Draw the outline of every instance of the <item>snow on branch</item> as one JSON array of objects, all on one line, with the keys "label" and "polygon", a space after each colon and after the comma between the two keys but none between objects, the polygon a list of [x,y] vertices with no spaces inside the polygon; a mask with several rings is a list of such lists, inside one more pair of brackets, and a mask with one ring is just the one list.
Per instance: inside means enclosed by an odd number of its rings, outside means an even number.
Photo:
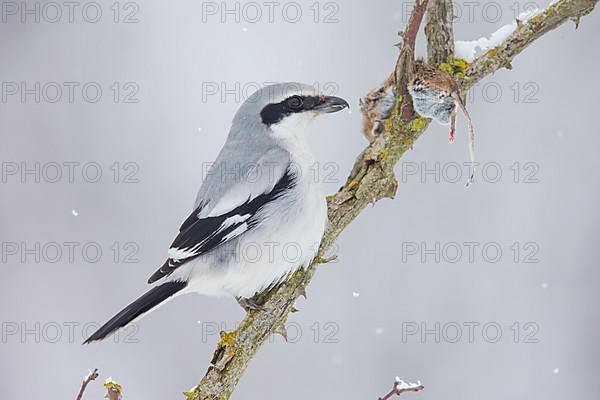
[{"label": "snow on branch", "polygon": [[456,42],[456,49],[457,55],[469,58],[479,49],[486,52],[474,59],[461,83],[463,92],[468,89],[484,77],[503,67],[512,69],[511,61],[522,51],[540,37],[570,20],[575,22],[575,26],[578,26],[580,18],[590,13],[598,2],[598,0],[553,0],[547,8],[543,10],[534,9],[520,15],[524,20],[518,19],[511,24],[502,27],[487,38],[482,38],[469,42]]},{"label": "snow on branch", "polygon": [[418,392],[424,390],[424,386],[419,379],[417,382],[405,382],[398,377],[396,377],[392,390],[382,397],[377,400],[387,400],[396,395],[398,396],[406,392]]},{"label": "snow on branch", "polygon": [[[520,24],[525,23],[531,18],[541,13],[541,11],[536,5],[532,9],[524,11],[518,15],[515,21],[501,27],[495,31],[488,37],[482,37],[478,39],[469,41],[455,41],[455,55],[459,58],[465,59],[466,61],[471,62],[475,59],[476,54],[479,55],[499,45],[507,39],[517,28]],[[557,1],[551,1],[550,6],[556,2]]]}]

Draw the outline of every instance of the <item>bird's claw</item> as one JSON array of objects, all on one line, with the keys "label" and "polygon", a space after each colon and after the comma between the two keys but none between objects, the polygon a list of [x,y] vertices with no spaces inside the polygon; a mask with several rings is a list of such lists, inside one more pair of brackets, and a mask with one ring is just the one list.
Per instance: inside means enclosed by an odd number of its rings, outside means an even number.
[{"label": "bird's claw", "polygon": [[258,304],[251,298],[246,298],[239,296],[235,297],[235,298],[239,305],[247,312],[251,311],[252,310],[258,310],[262,309],[262,306]]}]

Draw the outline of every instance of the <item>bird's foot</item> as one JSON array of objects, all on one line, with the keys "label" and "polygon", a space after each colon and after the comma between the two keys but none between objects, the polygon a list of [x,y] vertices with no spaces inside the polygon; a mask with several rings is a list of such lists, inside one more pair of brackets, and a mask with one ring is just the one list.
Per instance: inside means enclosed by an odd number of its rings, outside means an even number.
[{"label": "bird's foot", "polygon": [[248,312],[252,310],[258,310],[262,309],[262,306],[256,303],[253,299],[254,298],[246,298],[238,296],[235,297],[235,298],[239,305],[247,312]]}]

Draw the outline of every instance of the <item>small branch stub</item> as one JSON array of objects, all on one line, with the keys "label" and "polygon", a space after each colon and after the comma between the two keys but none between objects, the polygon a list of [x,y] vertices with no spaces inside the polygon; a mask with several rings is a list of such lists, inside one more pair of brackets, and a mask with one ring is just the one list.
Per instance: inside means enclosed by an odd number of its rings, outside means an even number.
[{"label": "small branch stub", "polygon": [[78,394],[76,398],[76,400],[81,400],[86,389],[89,383],[93,381],[99,376],[97,368],[96,367],[93,371],[89,370],[87,375],[83,378],[79,393]]},{"label": "small branch stub", "polygon": [[382,397],[379,397],[378,400],[387,400],[395,395],[399,396],[403,393],[408,392],[419,392],[424,390],[424,386],[419,379],[417,382],[406,382],[402,380],[398,377],[396,377],[392,390]]}]

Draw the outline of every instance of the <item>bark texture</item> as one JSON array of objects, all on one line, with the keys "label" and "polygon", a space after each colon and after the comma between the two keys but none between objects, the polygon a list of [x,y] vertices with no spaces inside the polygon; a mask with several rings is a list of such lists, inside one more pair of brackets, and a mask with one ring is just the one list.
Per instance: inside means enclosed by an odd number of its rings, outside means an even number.
[{"label": "bark texture", "polygon": [[[200,399],[221,400],[229,398],[247,367],[260,347],[274,333],[286,334],[283,327],[297,299],[301,296],[312,279],[319,264],[324,262],[325,255],[338,236],[362,211],[366,206],[387,197],[393,199],[397,186],[393,169],[402,156],[428,127],[429,120],[414,114],[410,97],[406,90],[406,83],[413,64],[414,42],[426,8],[429,14],[426,30],[428,37],[428,57],[433,64],[452,63],[453,45],[451,16],[452,12],[450,0],[430,0],[429,7],[426,0],[417,0],[407,27],[401,34],[404,43],[398,45],[400,53],[392,78],[399,94],[394,110],[385,125],[386,130],[373,141],[358,157],[344,186],[337,193],[327,198],[330,225],[322,241],[318,256],[312,264],[294,274],[283,284],[262,296],[263,308],[248,313],[236,331],[223,333],[206,374],[192,391],[184,393],[188,399]],[[501,44],[478,58],[463,71],[459,84],[463,94],[478,81],[502,67],[510,68],[511,60],[534,41],[569,20],[576,21],[593,10],[598,0],[561,0],[525,23],[520,23],[515,31]]]}]

